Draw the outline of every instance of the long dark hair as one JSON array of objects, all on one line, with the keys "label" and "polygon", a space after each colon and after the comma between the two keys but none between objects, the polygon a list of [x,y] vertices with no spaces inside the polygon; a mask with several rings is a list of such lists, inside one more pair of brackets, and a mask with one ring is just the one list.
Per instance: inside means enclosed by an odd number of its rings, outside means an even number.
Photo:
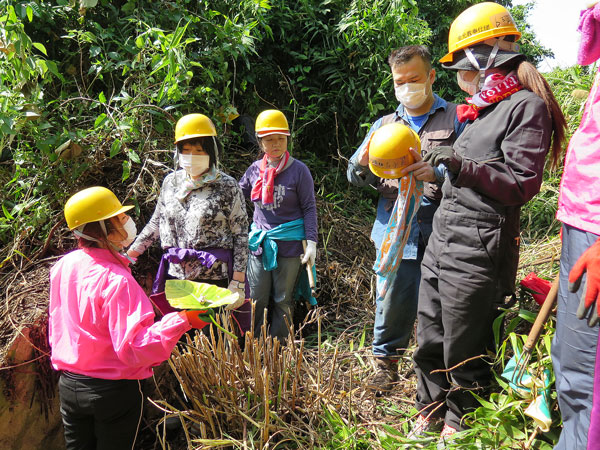
[{"label": "long dark hair", "polygon": [[567,123],[560,107],[548,83],[541,73],[536,69],[534,65],[527,61],[522,60],[517,63],[508,62],[500,67],[509,70],[517,69],[517,77],[524,88],[533,92],[543,100],[546,106],[552,120],[552,140],[550,152],[550,169],[556,169],[561,162],[566,135]]}]

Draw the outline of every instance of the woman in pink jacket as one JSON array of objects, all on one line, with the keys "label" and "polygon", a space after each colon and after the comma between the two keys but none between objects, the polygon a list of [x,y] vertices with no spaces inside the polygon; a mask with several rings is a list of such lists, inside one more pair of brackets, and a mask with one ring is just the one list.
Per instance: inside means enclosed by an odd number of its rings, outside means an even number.
[{"label": "woman in pink jacket", "polygon": [[[562,431],[555,450],[590,450],[600,448],[600,347],[599,343],[600,299],[600,72],[597,72],[578,128],[570,140],[566,155],[558,202],[557,219],[562,222],[562,244],[556,330],[552,346],[552,360],[555,374],[558,403],[562,417]],[[592,64],[600,58],[600,2],[581,12],[579,29],[581,37],[577,62],[582,65]]]},{"label": "woman in pink jacket", "polygon": [[134,279],[128,266],[128,260],[118,252],[135,238],[136,228],[131,218],[124,213],[133,206],[123,206],[111,191],[102,187],[92,187],[77,193],[67,201],[64,212],[68,226],[79,238],[79,248],[62,257],[51,269],[50,281],[49,330],[52,366],[61,372],[59,383],[60,402],[67,449],[133,449],[142,413],[143,398],[139,380],[152,376],[152,368],[167,359],[178,340],[186,331],[206,325],[198,316],[198,311],[186,311],[168,314],[156,323],[151,303],[139,284]]}]

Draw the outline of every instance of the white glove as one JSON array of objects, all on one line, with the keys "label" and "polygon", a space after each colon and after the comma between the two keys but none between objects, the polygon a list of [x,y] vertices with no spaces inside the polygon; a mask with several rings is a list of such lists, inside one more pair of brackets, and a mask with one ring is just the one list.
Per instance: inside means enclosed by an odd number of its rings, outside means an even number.
[{"label": "white glove", "polygon": [[226,310],[234,310],[240,307],[244,303],[245,299],[245,282],[235,280],[231,280],[228,286],[228,291],[229,289],[232,293],[236,293],[239,295],[239,299],[235,302],[225,307]]},{"label": "white glove", "polygon": [[315,262],[317,251],[316,246],[316,242],[309,240],[307,240],[307,245],[303,255],[300,256],[302,257],[301,262],[303,264],[307,264],[307,263],[311,266],[313,266]]}]

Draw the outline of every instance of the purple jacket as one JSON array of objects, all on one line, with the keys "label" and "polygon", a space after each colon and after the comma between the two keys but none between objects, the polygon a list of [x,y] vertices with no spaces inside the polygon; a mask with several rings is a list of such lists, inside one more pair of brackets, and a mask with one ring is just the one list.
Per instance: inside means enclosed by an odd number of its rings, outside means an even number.
[{"label": "purple jacket", "polygon": [[[317,242],[318,233],[317,228],[317,221],[316,202],[314,194],[314,182],[307,165],[291,157],[285,169],[276,176],[274,186],[274,203],[269,205],[263,205],[261,201],[253,202],[254,206],[253,221],[259,229],[269,230],[283,223],[292,221],[304,217],[306,239]],[[246,171],[239,183],[244,194],[248,199],[255,182],[259,178],[261,160],[257,160]],[[278,255],[282,257],[297,257],[303,253],[303,248],[300,241],[277,241],[278,249]],[[261,248],[257,254],[261,253]]]}]

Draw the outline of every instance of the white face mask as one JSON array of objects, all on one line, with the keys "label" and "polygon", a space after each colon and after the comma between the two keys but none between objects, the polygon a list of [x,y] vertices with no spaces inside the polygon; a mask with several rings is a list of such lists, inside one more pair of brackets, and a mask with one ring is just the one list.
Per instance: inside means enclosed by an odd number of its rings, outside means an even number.
[{"label": "white face mask", "polygon": [[406,83],[399,86],[395,87],[395,94],[396,98],[405,108],[414,109],[418,108],[424,104],[428,97],[427,83]]},{"label": "white face mask", "polygon": [[470,71],[459,70],[457,73],[457,79],[460,89],[472,96],[476,94],[479,90],[480,72],[477,72],[476,76],[470,81],[466,81],[463,77],[463,73]]},{"label": "white face mask", "polygon": [[193,177],[198,176],[208,170],[210,161],[210,157],[207,155],[197,155],[179,154],[179,163],[180,167],[186,171],[188,175]]},{"label": "white face mask", "polygon": [[137,235],[137,228],[135,223],[131,217],[128,217],[127,221],[123,225],[123,230],[127,233],[127,237],[120,243],[125,247],[129,246],[135,239]]}]

